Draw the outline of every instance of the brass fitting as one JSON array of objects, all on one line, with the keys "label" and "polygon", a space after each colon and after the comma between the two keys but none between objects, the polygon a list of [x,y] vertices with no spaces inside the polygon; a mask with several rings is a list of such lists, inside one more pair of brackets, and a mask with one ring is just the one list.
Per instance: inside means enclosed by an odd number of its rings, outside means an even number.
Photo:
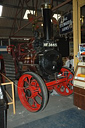
[{"label": "brass fitting", "polygon": [[51,9],[52,5],[47,3],[46,3],[42,5],[41,4],[41,8],[46,9]]}]

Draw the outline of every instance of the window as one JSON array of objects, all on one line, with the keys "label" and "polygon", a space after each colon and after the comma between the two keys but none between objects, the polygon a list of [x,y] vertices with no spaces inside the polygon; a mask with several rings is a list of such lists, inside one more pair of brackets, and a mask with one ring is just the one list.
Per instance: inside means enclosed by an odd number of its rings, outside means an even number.
[{"label": "window", "polygon": [[2,15],[2,11],[3,7],[4,6],[0,5],[0,17]]},{"label": "window", "polygon": [[23,18],[24,19],[28,19],[28,16],[26,15],[31,14],[33,15],[34,14],[35,16],[35,11],[31,10],[26,10],[25,14]]}]

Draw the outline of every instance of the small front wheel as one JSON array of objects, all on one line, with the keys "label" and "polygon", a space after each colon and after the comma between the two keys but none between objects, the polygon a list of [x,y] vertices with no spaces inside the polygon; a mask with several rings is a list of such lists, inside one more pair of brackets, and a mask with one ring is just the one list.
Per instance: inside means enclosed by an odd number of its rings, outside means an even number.
[{"label": "small front wheel", "polygon": [[20,78],[18,82],[18,92],[19,98],[24,107],[28,110],[32,112],[36,112],[42,110],[46,107],[48,100],[48,91],[46,86],[43,80],[39,75],[34,73],[35,72],[27,72],[23,74]]}]

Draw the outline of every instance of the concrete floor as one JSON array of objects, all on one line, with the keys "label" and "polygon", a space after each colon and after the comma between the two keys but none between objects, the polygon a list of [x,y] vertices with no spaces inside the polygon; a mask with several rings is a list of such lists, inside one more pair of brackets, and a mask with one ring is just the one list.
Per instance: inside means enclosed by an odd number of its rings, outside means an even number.
[{"label": "concrete floor", "polygon": [[45,109],[42,111],[36,113],[32,113],[26,110],[22,105],[18,97],[16,99],[16,113],[14,116],[13,111],[12,105],[9,106],[7,118],[7,123],[8,127],[6,128],[13,128],[23,124],[31,122],[45,117],[58,113],[62,111],[67,110],[71,108],[72,108],[76,107],[73,105],[73,95],[67,96],[69,97],[64,97],[57,94],[53,94],[55,95],[50,95],[49,101]]}]

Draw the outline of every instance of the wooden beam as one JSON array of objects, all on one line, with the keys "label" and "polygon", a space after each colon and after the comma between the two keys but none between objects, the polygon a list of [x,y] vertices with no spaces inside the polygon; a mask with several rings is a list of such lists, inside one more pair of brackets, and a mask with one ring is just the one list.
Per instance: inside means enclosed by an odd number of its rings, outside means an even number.
[{"label": "wooden beam", "polygon": [[79,6],[80,7],[84,6],[85,4],[85,0],[78,0]]},{"label": "wooden beam", "polygon": [[73,0],[73,36],[74,50],[74,71],[76,69],[77,63],[77,59],[76,55],[78,54],[78,47],[79,43],[78,36],[78,4],[77,0]]},{"label": "wooden beam", "polygon": [[81,12],[79,11],[81,11],[79,5],[79,1],[78,4],[78,36],[79,44],[81,44],[81,25],[80,16]]},{"label": "wooden beam", "polygon": [[81,44],[81,28],[80,17],[81,11],[80,13],[80,8],[85,5],[85,0],[73,0],[73,35],[74,49],[74,68],[75,70],[78,62],[78,60],[75,56],[78,54],[79,48],[79,44]]}]

